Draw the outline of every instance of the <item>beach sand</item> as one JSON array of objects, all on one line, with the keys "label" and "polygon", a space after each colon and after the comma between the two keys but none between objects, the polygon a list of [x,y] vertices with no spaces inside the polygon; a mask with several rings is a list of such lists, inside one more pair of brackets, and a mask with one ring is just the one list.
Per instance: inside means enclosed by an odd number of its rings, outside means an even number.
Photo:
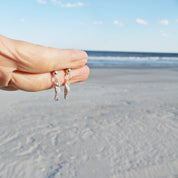
[{"label": "beach sand", "polygon": [[0,91],[0,178],[123,178],[178,178],[178,68],[103,68],[97,69],[91,69],[91,73],[89,79],[83,83],[72,85],[69,100],[65,101],[61,92],[61,101],[57,102],[53,101],[54,91],[52,90],[34,93],[18,91],[16,92],[10,92]]}]

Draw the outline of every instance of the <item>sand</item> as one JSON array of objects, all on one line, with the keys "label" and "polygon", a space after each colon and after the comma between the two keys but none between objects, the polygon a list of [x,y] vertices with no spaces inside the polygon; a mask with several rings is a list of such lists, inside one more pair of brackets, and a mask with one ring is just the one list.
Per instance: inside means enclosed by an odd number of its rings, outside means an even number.
[{"label": "sand", "polygon": [[19,91],[15,92],[10,92],[0,91],[0,178],[123,178],[178,178],[178,68],[110,68],[108,69],[91,69],[91,74],[89,79],[85,82],[71,86],[70,100],[66,101],[62,99],[58,102],[53,101],[53,90],[33,93]]}]

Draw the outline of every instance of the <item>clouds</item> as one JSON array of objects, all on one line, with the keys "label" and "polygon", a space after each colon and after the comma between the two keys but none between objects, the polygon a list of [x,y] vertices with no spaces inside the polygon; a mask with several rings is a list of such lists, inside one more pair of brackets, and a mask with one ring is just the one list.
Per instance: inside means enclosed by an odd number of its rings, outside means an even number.
[{"label": "clouds", "polygon": [[21,22],[25,22],[25,20],[26,19],[22,18],[18,20]]},{"label": "clouds", "polygon": [[[147,25],[149,23],[147,21],[139,18],[137,18],[136,21],[137,24]],[[161,20],[160,19],[159,24],[165,25],[169,25],[169,21],[167,20]],[[161,36],[165,38],[169,36],[168,35],[166,32],[162,31],[160,31]]]},{"label": "clouds", "polygon": [[62,3],[62,1],[52,0],[50,1],[55,5],[59,5],[61,7],[71,8],[72,7],[79,7],[84,6],[84,3],[80,2],[72,3]]},{"label": "clouds", "polygon": [[148,24],[147,21],[143,20],[144,19],[137,18],[136,21],[136,23],[144,25],[147,25]]},{"label": "clouds", "polygon": [[48,2],[45,0],[37,0],[38,3],[42,4],[46,4]]},{"label": "clouds", "polygon": [[118,21],[119,20],[114,20],[113,23],[115,25],[124,26],[124,24],[123,23]]},{"label": "clouds", "polygon": [[103,21],[94,21],[93,24],[96,25],[102,25],[103,23]]},{"label": "clouds", "polygon": [[[149,25],[149,26],[153,23],[155,22],[149,23],[148,22],[148,21],[144,19],[140,18],[137,18],[136,21],[137,24],[145,25]],[[112,24],[117,26],[117,25],[122,27],[125,26],[125,24],[122,22],[118,20],[114,20],[112,23]],[[167,26],[169,25],[169,21],[167,20],[161,20],[156,23],[159,24]],[[100,25],[104,24],[104,21],[94,21],[93,24],[96,25]],[[178,19],[176,19],[177,24],[178,23]],[[126,27],[128,25],[130,24],[126,24]],[[167,35],[162,35],[165,36]]]},{"label": "clouds", "polygon": [[59,5],[62,7],[68,7],[66,8],[75,7],[79,7],[84,6],[84,3],[79,2],[75,3],[68,3],[64,4],[60,2]]},{"label": "clouds", "polygon": [[161,35],[164,37],[168,37],[168,34],[163,31],[160,31]]},{"label": "clouds", "polygon": [[161,19],[160,24],[167,25],[169,24],[169,21],[167,20],[162,20]]},{"label": "clouds", "polygon": [[[118,26],[121,26],[121,27],[125,25],[123,23],[117,20],[114,20],[112,23],[113,25],[118,25]],[[94,25],[103,25],[104,23],[103,21],[95,21],[93,22]],[[111,22],[110,22],[111,23]]]},{"label": "clouds", "polygon": [[[50,2],[54,5],[60,5],[58,6],[66,8],[79,7],[84,6],[84,3],[80,2],[70,3],[63,3],[62,1],[58,0],[49,0],[49,2]],[[43,4],[47,4],[47,0],[37,0],[38,3]]]}]

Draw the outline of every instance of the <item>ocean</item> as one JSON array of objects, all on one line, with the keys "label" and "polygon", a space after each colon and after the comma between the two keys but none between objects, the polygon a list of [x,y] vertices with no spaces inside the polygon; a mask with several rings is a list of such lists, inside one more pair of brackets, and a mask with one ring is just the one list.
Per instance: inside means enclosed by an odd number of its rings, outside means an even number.
[{"label": "ocean", "polygon": [[88,61],[87,65],[91,67],[137,67],[141,66],[160,67],[171,67],[178,66],[178,53],[159,53],[139,52],[120,52],[102,51],[86,51],[88,55]]}]

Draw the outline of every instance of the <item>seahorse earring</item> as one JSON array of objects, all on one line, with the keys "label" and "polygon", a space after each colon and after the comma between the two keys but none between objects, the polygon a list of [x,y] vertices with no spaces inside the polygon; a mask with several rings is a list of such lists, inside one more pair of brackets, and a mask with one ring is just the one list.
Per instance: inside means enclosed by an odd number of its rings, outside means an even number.
[{"label": "seahorse earring", "polygon": [[54,87],[55,91],[55,95],[54,100],[57,101],[59,100],[60,88],[60,84],[56,76],[58,73],[59,72],[55,71],[54,70],[53,75],[55,82]]},{"label": "seahorse earring", "polygon": [[68,69],[66,70],[65,81],[64,94],[64,99],[67,99],[68,97],[68,95],[70,91],[70,81],[72,77],[71,76],[71,72],[70,74],[71,70],[72,69]]}]

